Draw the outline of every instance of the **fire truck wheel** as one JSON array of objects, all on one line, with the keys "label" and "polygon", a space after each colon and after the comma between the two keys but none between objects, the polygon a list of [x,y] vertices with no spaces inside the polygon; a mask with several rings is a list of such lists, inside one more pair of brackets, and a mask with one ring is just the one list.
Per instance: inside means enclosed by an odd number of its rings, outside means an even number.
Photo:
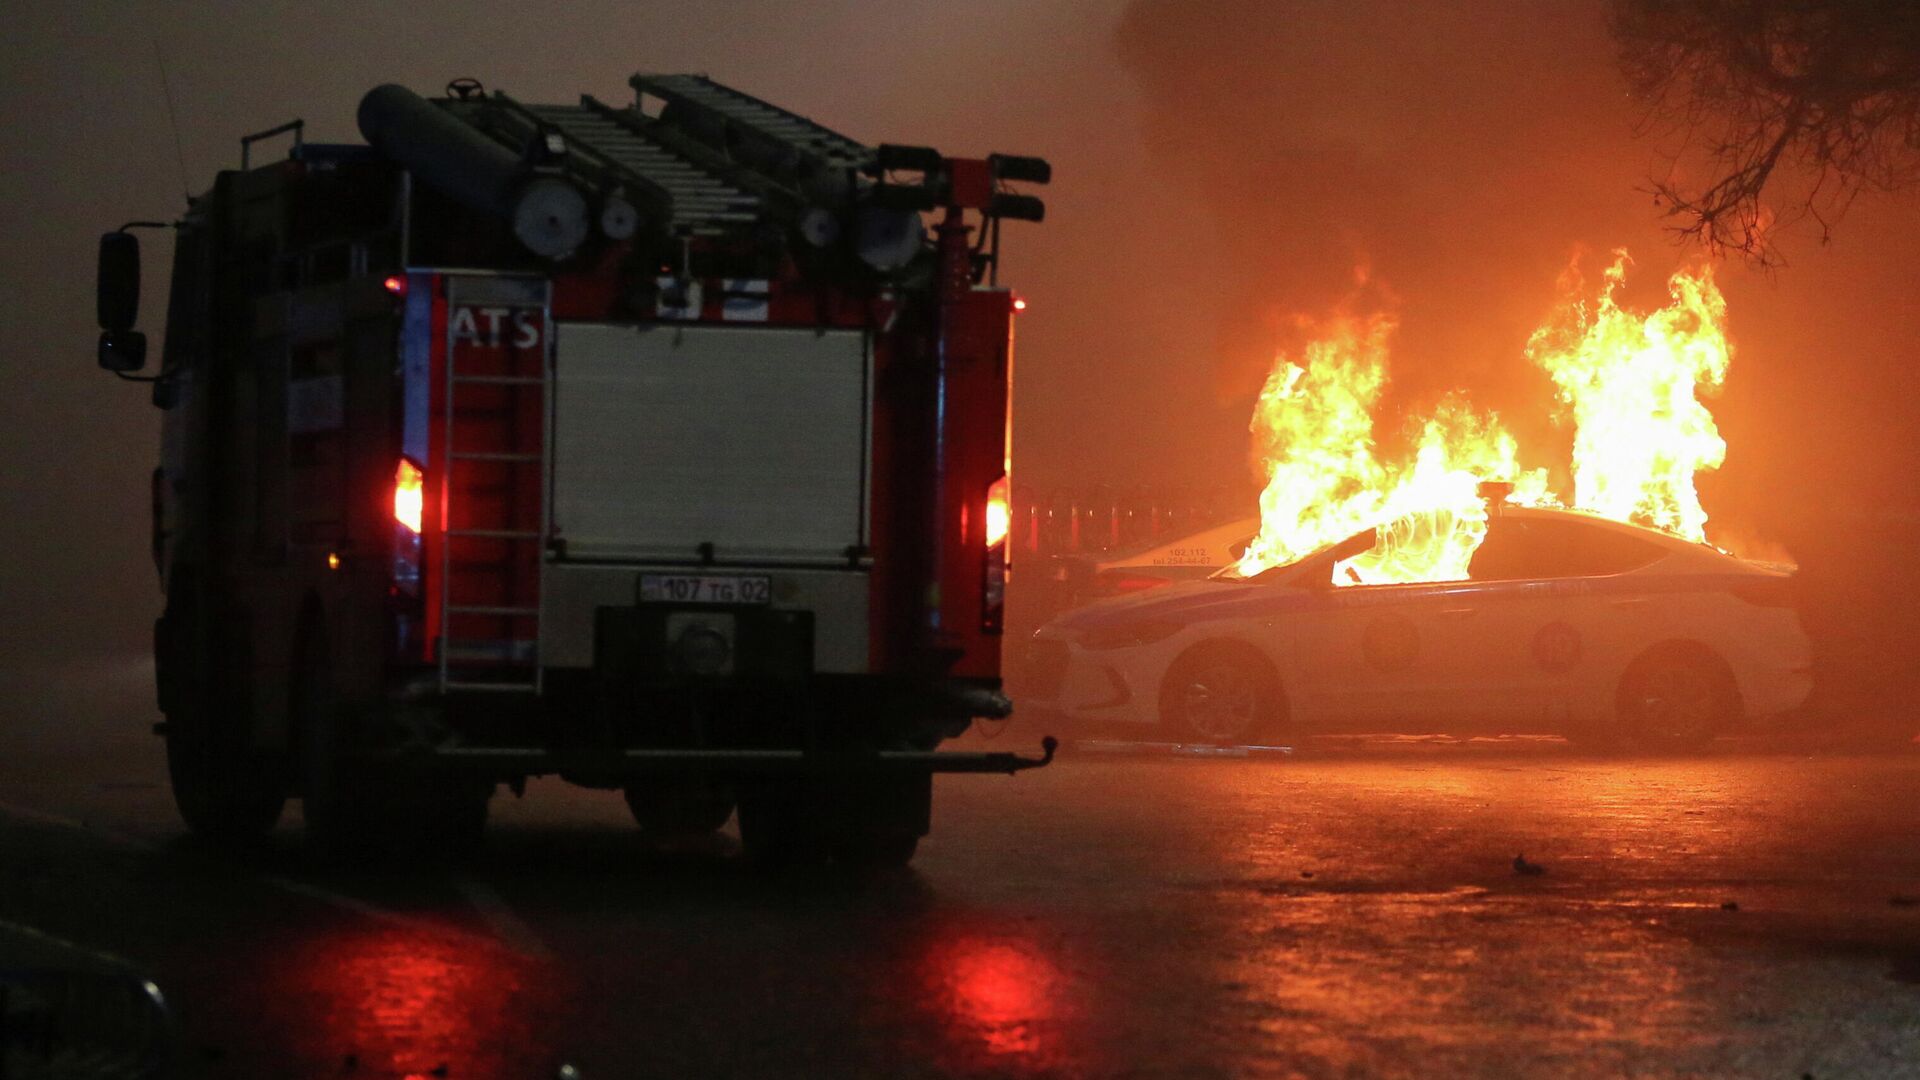
[{"label": "fire truck wheel", "polygon": [[310,622],[301,632],[294,660],[289,703],[308,847],[324,859],[357,857],[366,853],[379,834],[377,780],[353,758],[354,733],[334,694],[328,645],[323,630]]},{"label": "fire truck wheel", "polygon": [[763,780],[741,784],[738,809],[742,848],[748,860],[758,868],[770,870],[794,869],[823,863],[829,854],[816,806],[807,799],[802,785],[792,781]]},{"label": "fire truck wheel", "polygon": [[1617,704],[1623,727],[1637,748],[1656,751],[1687,751],[1701,749],[1732,722],[1739,710],[1738,690],[1728,669],[1719,657],[1704,647],[1684,642],[1653,648],[1630,664],[1619,685]]},{"label": "fire truck wheel", "polygon": [[928,831],[931,816],[932,774],[919,774],[875,776],[837,786],[845,799],[839,805],[831,847],[832,856],[839,865],[854,869],[880,869],[905,866],[915,854],[919,837]]},{"label": "fire truck wheel", "polygon": [[734,800],[731,792],[723,786],[701,780],[686,781],[663,778],[630,785],[623,790],[625,800],[636,822],[647,835],[663,838],[698,836],[721,830],[733,815]]},{"label": "fire truck wheel", "polygon": [[194,834],[222,843],[240,843],[256,839],[272,829],[281,815],[286,798],[281,770],[248,749],[245,712],[234,703],[240,688],[211,685],[212,673],[202,663],[193,644],[191,616],[185,604],[175,601],[156,629],[157,651],[164,651],[170,682],[165,747],[171,790],[182,818]]},{"label": "fire truck wheel", "polygon": [[483,840],[494,783],[461,776],[428,776],[389,781],[385,788],[388,794],[381,812],[394,823],[396,840],[417,846],[422,852],[458,855],[471,854]]},{"label": "fire truck wheel", "polygon": [[837,840],[833,846],[833,859],[842,865],[860,869],[883,869],[901,867],[909,864],[917,850],[918,837],[910,834],[878,832],[846,836]]},{"label": "fire truck wheel", "polygon": [[1199,645],[1178,658],[1170,667],[1161,685],[1160,710],[1162,725],[1173,740],[1232,745],[1245,743],[1278,727],[1286,710],[1278,679],[1267,660],[1250,647],[1229,641]]}]

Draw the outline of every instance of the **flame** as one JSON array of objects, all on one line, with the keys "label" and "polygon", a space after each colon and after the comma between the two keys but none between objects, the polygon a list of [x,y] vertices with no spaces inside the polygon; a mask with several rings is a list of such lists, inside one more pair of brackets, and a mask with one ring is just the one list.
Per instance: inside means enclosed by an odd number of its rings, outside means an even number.
[{"label": "flame", "polygon": [[1373,549],[1347,562],[1335,575],[1342,584],[1464,579],[1467,562],[1485,531],[1486,510],[1475,491],[1481,479],[1497,478],[1516,482],[1515,501],[1539,501],[1546,493],[1546,473],[1519,468],[1516,442],[1492,415],[1478,415],[1464,399],[1450,395],[1421,426],[1410,462],[1382,462],[1375,446],[1372,415],[1385,388],[1394,319],[1381,313],[1361,318],[1342,313],[1318,324],[1302,322],[1313,336],[1298,364],[1283,354],[1263,387],[1252,423],[1268,479],[1260,500],[1262,529],[1238,565],[1244,575],[1287,563],[1371,526],[1387,524]]},{"label": "flame", "polygon": [[[1572,466],[1576,507],[1617,519],[1656,527],[1703,542],[1707,517],[1698,500],[1694,474],[1720,466],[1727,447],[1698,391],[1716,391],[1724,382],[1732,352],[1725,333],[1726,302],[1713,280],[1711,266],[1677,273],[1668,281],[1672,304],[1643,317],[1621,309],[1614,300],[1632,260],[1622,248],[1606,271],[1599,296],[1591,307],[1575,297],[1566,302],[1548,325],[1535,332],[1526,348],[1531,359],[1549,374],[1575,427]],[[1568,274],[1569,291],[1578,288],[1577,268]]]},{"label": "flame", "polygon": [[[1381,528],[1375,547],[1335,569],[1339,585],[1461,580],[1486,528],[1486,507],[1476,491],[1481,480],[1512,481],[1514,504],[1564,503],[1549,487],[1547,468],[1523,465],[1515,439],[1492,413],[1479,413],[1458,393],[1446,397],[1413,429],[1412,452],[1406,460],[1382,460],[1374,439],[1374,416],[1385,388],[1396,320],[1382,312],[1363,317],[1342,311],[1322,320],[1299,319],[1309,341],[1298,358],[1280,355],[1257,401],[1251,426],[1265,487],[1260,497],[1261,531],[1238,564],[1245,576],[1290,562],[1372,526]],[[1577,273],[1562,278],[1567,300],[1529,340],[1525,353],[1553,379],[1564,415],[1575,425],[1572,506],[1701,540],[1706,519],[1693,485],[1694,472],[1719,466],[1726,448],[1696,390],[1721,386],[1731,352],[1724,332],[1725,304],[1707,268],[1675,274],[1670,283],[1672,305],[1641,317],[1620,308],[1615,298],[1631,260],[1619,250],[1596,300],[1586,303]]]}]

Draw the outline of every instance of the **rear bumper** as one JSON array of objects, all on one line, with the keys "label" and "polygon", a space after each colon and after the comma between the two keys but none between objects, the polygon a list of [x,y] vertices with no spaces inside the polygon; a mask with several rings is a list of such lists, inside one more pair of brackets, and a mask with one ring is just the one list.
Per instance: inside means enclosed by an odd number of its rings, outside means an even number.
[{"label": "rear bumper", "polygon": [[1737,671],[1735,680],[1741,697],[1742,711],[1749,720],[1762,720],[1788,712],[1804,704],[1814,688],[1811,663],[1788,668],[1780,667]]}]

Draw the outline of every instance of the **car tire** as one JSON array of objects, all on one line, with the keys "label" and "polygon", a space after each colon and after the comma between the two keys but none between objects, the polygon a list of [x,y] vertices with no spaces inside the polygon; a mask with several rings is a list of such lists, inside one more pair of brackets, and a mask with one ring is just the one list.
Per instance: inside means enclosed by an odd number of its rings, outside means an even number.
[{"label": "car tire", "polygon": [[1700,750],[1733,723],[1739,712],[1738,693],[1729,669],[1719,657],[1700,645],[1661,646],[1642,655],[1629,666],[1619,685],[1617,707],[1623,733],[1638,749],[1667,752]]},{"label": "car tire", "polygon": [[1160,699],[1161,726],[1174,741],[1227,745],[1242,744],[1278,729],[1286,710],[1278,679],[1268,662],[1253,649],[1244,645],[1215,644],[1199,646],[1178,658],[1163,678]]}]

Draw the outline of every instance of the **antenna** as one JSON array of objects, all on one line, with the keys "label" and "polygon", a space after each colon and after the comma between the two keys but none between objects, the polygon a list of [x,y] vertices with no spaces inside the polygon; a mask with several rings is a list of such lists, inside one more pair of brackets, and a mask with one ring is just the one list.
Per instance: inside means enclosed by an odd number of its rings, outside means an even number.
[{"label": "antenna", "polygon": [[158,35],[154,33],[151,38],[170,124],[182,188],[184,201],[190,205],[192,199],[175,107],[171,93],[167,70]]}]

